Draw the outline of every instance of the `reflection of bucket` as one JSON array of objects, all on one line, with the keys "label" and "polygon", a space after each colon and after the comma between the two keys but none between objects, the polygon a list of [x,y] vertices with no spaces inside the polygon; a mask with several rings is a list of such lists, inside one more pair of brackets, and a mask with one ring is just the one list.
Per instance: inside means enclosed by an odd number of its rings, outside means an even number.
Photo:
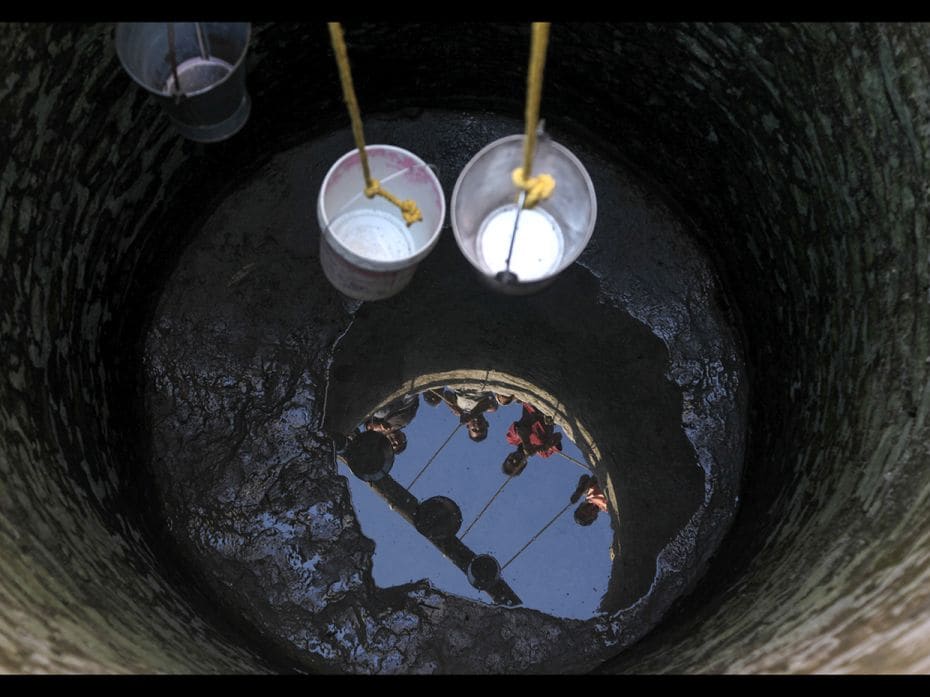
[{"label": "reflection of bucket", "polygon": [[368,145],[366,149],[372,178],[379,180],[385,189],[401,200],[414,199],[424,218],[408,227],[396,206],[380,196],[368,198],[363,194],[364,180],[359,152],[354,150],[341,157],[331,168],[324,179],[318,200],[317,213],[321,232],[320,259],[326,278],[342,293],[359,300],[375,300],[389,297],[401,291],[410,281],[418,264],[432,249],[438,241],[445,216],[445,198],[438,179],[426,163],[408,151],[390,145]]},{"label": "reflection of bucket", "polygon": [[[157,97],[181,135],[198,142],[214,142],[230,137],[240,129],[248,119],[251,103],[245,84],[245,61],[251,26],[247,23],[171,23],[174,35],[177,82],[173,73],[170,55],[168,23],[143,23],[118,23],[116,30],[116,50],[123,67],[136,82]],[[198,38],[197,24],[202,32]]]},{"label": "reflection of bucket", "polygon": [[460,528],[462,521],[461,511],[454,501],[444,496],[434,496],[420,503],[414,518],[414,524],[417,530],[429,539],[435,541],[441,541],[454,537]]},{"label": "reflection of bucket", "polygon": [[345,449],[345,460],[347,465],[356,476],[364,481],[378,481],[389,473],[393,465],[395,456],[389,440],[384,434],[374,431],[364,431],[352,439]]},{"label": "reflection of bucket", "polygon": [[501,567],[495,558],[488,554],[482,554],[474,557],[469,563],[467,569],[467,577],[470,584],[478,590],[486,590],[497,584],[500,580]]},{"label": "reflection of bucket", "polygon": [[533,160],[533,174],[546,173],[555,177],[556,188],[550,197],[542,200],[533,209],[524,209],[520,214],[510,267],[520,283],[510,284],[498,280],[497,274],[504,271],[517,211],[517,190],[511,179],[512,171],[522,165],[524,135],[512,135],[490,143],[475,155],[461,172],[452,194],[450,216],[455,240],[463,254],[489,286],[497,290],[511,294],[524,294],[540,290],[548,285],[581,254],[592,235],[596,218],[596,200],[592,182],[581,162],[566,148],[547,138],[539,138]]}]

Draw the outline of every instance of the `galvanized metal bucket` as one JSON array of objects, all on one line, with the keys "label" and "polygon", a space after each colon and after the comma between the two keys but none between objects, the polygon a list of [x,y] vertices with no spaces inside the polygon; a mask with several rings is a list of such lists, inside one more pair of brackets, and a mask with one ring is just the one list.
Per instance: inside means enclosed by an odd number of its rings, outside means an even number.
[{"label": "galvanized metal bucket", "polygon": [[[462,170],[452,193],[450,208],[451,225],[457,245],[487,285],[503,293],[519,295],[539,291],[552,283],[559,273],[575,261],[589,242],[595,226],[597,209],[594,187],[589,175],[577,157],[566,148],[545,136],[538,138],[531,174],[548,173],[554,177],[557,185],[550,197],[541,201],[534,208],[521,210],[516,236],[513,231],[517,217],[517,189],[510,180],[513,169],[522,166],[524,135],[511,135],[492,142],[479,151]],[[517,279],[505,281],[505,260],[512,254],[511,270]]]},{"label": "galvanized metal bucket", "polygon": [[178,23],[135,22],[117,24],[115,38],[116,51],[122,66],[135,82],[154,95],[164,108],[178,132],[186,138],[200,142],[216,142],[230,137],[242,128],[250,115],[251,101],[245,85],[245,60],[252,26],[248,23]]}]

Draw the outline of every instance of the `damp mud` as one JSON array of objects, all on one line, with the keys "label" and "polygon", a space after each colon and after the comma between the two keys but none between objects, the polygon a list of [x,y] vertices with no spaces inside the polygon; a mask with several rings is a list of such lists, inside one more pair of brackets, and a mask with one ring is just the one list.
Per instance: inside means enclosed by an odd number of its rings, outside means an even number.
[{"label": "damp mud", "polygon": [[[145,403],[151,434],[151,466],[166,527],[178,551],[217,600],[303,669],[363,673],[452,672],[572,672],[590,669],[652,629],[675,599],[695,585],[735,513],[742,467],[747,389],[738,343],[716,298],[716,278],[672,210],[647,195],[625,169],[598,156],[598,145],[567,131],[560,137],[585,161],[599,193],[599,217],[591,247],[548,290],[526,298],[505,298],[485,289],[455,247],[449,228],[405,291],[388,300],[364,303],[347,299],[329,286],[320,270],[314,196],[330,162],[342,155],[351,134],[343,129],[282,152],[220,204],[195,234],[164,288],[144,343]],[[367,119],[368,139],[404,146],[434,165],[447,192],[460,169],[487,139],[519,131],[520,123],[486,113],[431,111]],[[524,403],[544,414],[577,459],[600,483],[609,506],[590,529],[573,522],[570,498],[584,471],[561,454],[534,455],[478,526],[461,535],[504,480],[508,425],[520,420]],[[375,482],[354,477],[340,452],[377,412],[406,395],[419,405],[389,474]],[[475,392],[515,396],[512,405],[495,404],[485,440],[474,442],[466,425],[414,483],[417,472],[459,425],[447,400]],[[415,526],[416,508],[437,496],[458,505],[461,530],[437,544]],[[564,512],[502,572],[501,592],[478,591],[468,580],[468,563],[479,554],[491,554],[502,567],[560,511]],[[425,391],[445,396],[445,406],[419,404]],[[625,284],[622,271],[605,279],[608,264],[624,269],[639,282]]]}]

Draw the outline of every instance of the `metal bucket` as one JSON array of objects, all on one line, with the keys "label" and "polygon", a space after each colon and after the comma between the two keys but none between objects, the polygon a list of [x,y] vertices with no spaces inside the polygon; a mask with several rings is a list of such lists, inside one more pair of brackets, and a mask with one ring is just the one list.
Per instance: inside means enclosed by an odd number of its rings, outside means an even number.
[{"label": "metal bucket", "polygon": [[[116,51],[122,66],[135,82],[156,96],[179,133],[186,138],[200,142],[216,142],[230,137],[243,127],[250,114],[251,101],[245,85],[245,61],[250,35],[250,23],[174,23],[118,23],[115,36]],[[171,48],[172,40],[174,45],[173,59]]]},{"label": "metal bucket", "polygon": [[538,138],[531,174],[547,173],[555,177],[556,187],[550,197],[521,212],[513,248],[511,269],[519,282],[506,282],[498,276],[504,271],[517,210],[517,189],[511,179],[512,170],[523,165],[523,135],[511,135],[490,143],[476,154],[460,173],[451,197],[450,216],[456,244],[487,285],[503,293],[519,295],[538,291],[546,287],[581,254],[591,237],[596,220],[596,199],[593,184],[583,165],[568,149],[545,136]]},{"label": "metal bucket", "polygon": [[408,227],[396,206],[380,196],[365,197],[361,162],[358,150],[354,150],[341,157],[331,168],[324,179],[318,199],[317,212],[320,229],[320,259],[325,276],[341,293],[359,300],[375,300],[387,298],[401,291],[411,280],[419,262],[428,255],[438,241],[446,213],[444,193],[436,175],[425,162],[407,150],[389,145],[368,145],[366,149],[372,177],[379,180],[386,190],[401,200],[414,199],[424,218]]}]

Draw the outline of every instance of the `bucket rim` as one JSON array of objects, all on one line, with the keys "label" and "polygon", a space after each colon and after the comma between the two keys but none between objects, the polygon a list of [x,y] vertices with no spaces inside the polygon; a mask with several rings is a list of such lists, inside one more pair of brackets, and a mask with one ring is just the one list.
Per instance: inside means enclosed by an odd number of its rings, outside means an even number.
[{"label": "bucket rim", "polygon": [[[114,32],[115,51],[122,67],[135,83],[155,95],[167,98],[173,98],[173,93],[166,89],[157,89],[142,80],[127,63],[120,48],[121,44],[120,35],[128,30],[129,25],[148,24],[157,24],[164,25],[169,23],[163,22],[118,22]],[[243,48],[236,62],[232,66],[228,73],[219,80],[203,88],[190,92],[183,93],[184,97],[188,98],[202,95],[215,89],[230,79],[239,69],[248,54],[252,31],[252,26],[250,22],[236,22],[228,24],[236,24],[245,27],[246,33]],[[200,24],[216,24],[216,22],[204,22]]]}]

